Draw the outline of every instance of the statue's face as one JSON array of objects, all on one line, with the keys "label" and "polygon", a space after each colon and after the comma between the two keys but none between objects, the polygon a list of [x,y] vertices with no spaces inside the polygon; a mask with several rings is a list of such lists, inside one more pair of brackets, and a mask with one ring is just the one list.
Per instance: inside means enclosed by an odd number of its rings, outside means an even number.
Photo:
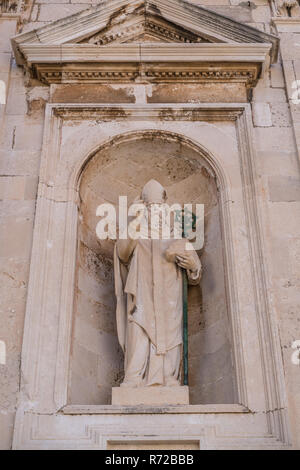
[{"label": "statue's face", "polygon": [[155,204],[164,204],[167,198],[166,191],[164,188],[160,183],[155,180],[150,180],[144,187],[142,193],[142,198],[144,202],[148,205]]}]

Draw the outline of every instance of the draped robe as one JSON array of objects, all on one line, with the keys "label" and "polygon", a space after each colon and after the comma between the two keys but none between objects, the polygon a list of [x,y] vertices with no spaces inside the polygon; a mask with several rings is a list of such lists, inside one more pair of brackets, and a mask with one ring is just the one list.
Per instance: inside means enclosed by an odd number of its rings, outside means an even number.
[{"label": "draped robe", "polygon": [[[148,337],[151,344],[155,346],[156,355],[164,355],[169,351],[182,344],[182,318],[183,314],[182,303],[182,270],[176,263],[167,261],[165,254],[166,249],[173,243],[174,239],[163,240],[138,239],[128,261],[123,254],[127,242],[123,240],[116,243],[114,255],[115,289],[117,300],[117,325],[119,342],[125,354],[125,377],[126,375],[126,364],[129,360],[126,356],[128,336],[126,332],[129,322],[135,322]],[[201,276],[201,264],[198,256],[195,251],[192,251],[197,267],[196,272],[187,271],[189,284],[198,284]],[[139,354],[137,343],[136,354]],[[151,382],[151,377],[148,377],[148,382]]]}]

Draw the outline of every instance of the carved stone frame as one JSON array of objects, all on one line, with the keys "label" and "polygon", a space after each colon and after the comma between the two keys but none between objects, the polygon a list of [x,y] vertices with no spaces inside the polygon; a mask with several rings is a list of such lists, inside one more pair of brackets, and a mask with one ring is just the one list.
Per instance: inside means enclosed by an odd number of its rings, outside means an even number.
[{"label": "carved stone frame", "polygon": [[[281,354],[275,319],[268,294],[268,277],[266,267],[262,225],[259,202],[255,152],[252,143],[252,127],[251,110],[248,104],[221,104],[195,105],[125,105],[121,105],[81,104],[47,104],[31,265],[22,356],[22,373],[21,396],[15,426],[14,449],[51,449],[106,448],[107,442],[198,442],[200,449],[245,448],[285,448],[290,442]],[[150,407],[74,406],[67,405],[68,374],[71,338],[78,209],[78,187],[82,170],[95,149],[110,140],[105,133],[92,143],[89,151],[74,159],[72,165],[64,161],[66,151],[62,147],[62,132],[67,132],[69,121],[80,123],[88,121],[104,127],[113,122],[113,135],[131,139],[136,134],[154,128],[166,133],[179,133],[188,144],[200,149],[216,173],[220,188],[227,288],[238,389],[238,405],[197,405],[156,408]],[[236,129],[237,161],[235,166],[219,152],[213,152],[199,139],[190,137],[196,123],[208,123],[212,121],[232,122]],[[180,414],[180,436],[176,428],[176,419]],[[229,156],[230,148],[224,136],[224,146]],[[151,420],[145,420],[145,415],[151,414]]]}]

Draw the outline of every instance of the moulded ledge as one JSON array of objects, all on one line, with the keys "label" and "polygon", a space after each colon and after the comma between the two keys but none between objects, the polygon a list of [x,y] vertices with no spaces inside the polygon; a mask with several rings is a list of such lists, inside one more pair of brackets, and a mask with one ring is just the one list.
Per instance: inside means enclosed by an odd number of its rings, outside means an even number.
[{"label": "moulded ledge", "polygon": [[223,413],[250,413],[249,409],[243,405],[239,404],[206,404],[204,405],[174,405],[160,406],[142,405],[130,406],[108,405],[67,405],[60,410],[66,415],[97,414],[174,414],[204,414],[212,413],[210,414]]}]

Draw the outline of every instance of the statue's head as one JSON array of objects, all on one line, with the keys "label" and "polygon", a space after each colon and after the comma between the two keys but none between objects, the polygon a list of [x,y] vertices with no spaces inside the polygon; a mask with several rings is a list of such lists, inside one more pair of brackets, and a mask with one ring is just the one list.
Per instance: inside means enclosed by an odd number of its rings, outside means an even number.
[{"label": "statue's head", "polygon": [[152,179],[146,183],[142,191],[141,197],[143,201],[147,204],[162,204],[166,202],[167,196],[165,188],[157,181],[153,179]]}]

